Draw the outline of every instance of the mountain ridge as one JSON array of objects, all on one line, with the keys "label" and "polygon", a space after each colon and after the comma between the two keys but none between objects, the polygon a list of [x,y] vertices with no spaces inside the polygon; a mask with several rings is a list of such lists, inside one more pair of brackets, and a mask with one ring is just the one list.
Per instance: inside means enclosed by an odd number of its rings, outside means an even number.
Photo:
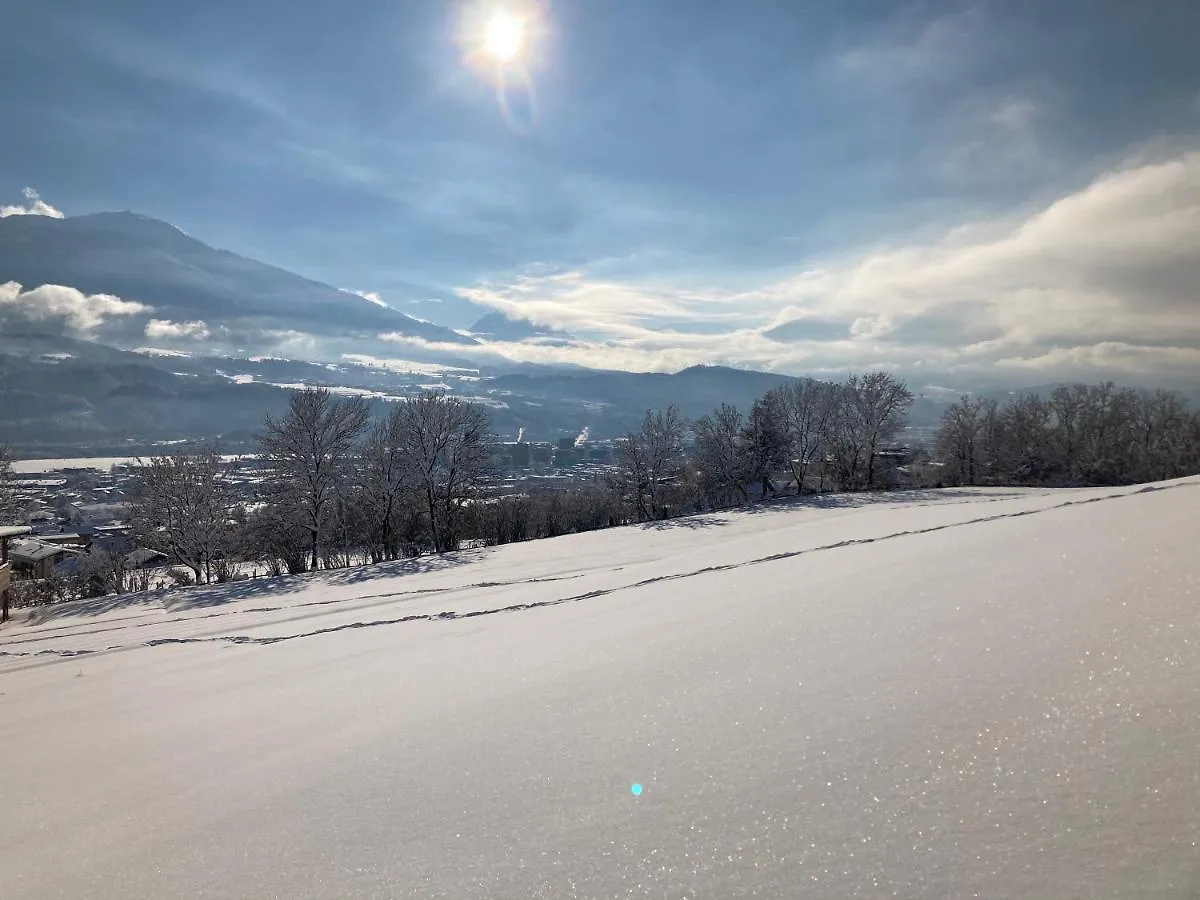
[{"label": "mountain ridge", "polygon": [[58,219],[34,216],[16,216],[0,219],[0,283],[17,282],[27,291],[43,285],[63,285],[88,295],[105,294],[151,306],[153,317],[175,321],[200,321],[231,334],[230,341],[281,331],[311,332],[319,336],[373,337],[385,331],[430,341],[468,345],[477,343],[473,338],[368,301],[352,293],[265,262],[211,246],[165,221],[127,211],[95,213]]},{"label": "mountain ridge", "polygon": [[474,322],[469,330],[472,334],[494,340],[507,341],[518,341],[537,338],[550,338],[562,341],[572,340],[572,336],[564,331],[538,325],[527,319],[507,315],[499,311],[491,311]]}]

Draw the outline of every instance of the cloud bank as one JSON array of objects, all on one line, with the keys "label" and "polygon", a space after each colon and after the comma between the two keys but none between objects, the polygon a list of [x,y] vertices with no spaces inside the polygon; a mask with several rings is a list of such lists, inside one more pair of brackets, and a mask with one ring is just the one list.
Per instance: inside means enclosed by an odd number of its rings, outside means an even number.
[{"label": "cloud bank", "polygon": [[151,319],[145,326],[144,333],[147,338],[172,340],[185,339],[204,340],[210,337],[212,332],[204,321],[176,322],[159,319]]},{"label": "cloud bank", "polygon": [[[585,270],[528,273],[508,282],[460,288],[459,295],[475,303],[587,338],[564,345],[486,342],[481,351],[510,359],[658,371],[699,363],[719,363],[799,373],[833,373],[883,364],[911,373],[939,371],[1002,380],[1113,377],[1148,379],[1195,377],[1200,371],[1200,152],[1186,152],[1167,159],[1132,162],[1105,173],[1081,189],[1023,215],[969,221],[926,241],[900,241],[850,256],[798,266],[792,276],[740,290],[689,290],[594,277]],[[1005,113],[1020,120],[1028,111],[1016,105]],[[412,339],[386,334],[385,339],[412,344]]]},{"label": "cloud bank", "polygon": [[126,317],[150,312],[152,308],[137,302],[123,300],[113,295],[103,294],[86,295],[73,287],[48,284],[26,291],[16,282],[0,283],[0,311],[9,311],[28,321],[60,320],[70,330],[84,334],[91,332],[103,325],[108,319]]}]

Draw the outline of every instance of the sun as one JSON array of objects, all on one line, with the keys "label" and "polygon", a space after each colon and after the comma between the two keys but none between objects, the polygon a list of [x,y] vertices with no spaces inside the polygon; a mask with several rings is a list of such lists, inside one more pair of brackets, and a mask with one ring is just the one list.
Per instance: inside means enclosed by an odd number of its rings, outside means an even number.
[{"label": "sun", "polygon": [[497,12],[491,18],[484,29],[483,47],[490,56],[499,62],[504,63],[514,60],[521,51],[524,41],[524,26],[520,20],[504,12]]}]

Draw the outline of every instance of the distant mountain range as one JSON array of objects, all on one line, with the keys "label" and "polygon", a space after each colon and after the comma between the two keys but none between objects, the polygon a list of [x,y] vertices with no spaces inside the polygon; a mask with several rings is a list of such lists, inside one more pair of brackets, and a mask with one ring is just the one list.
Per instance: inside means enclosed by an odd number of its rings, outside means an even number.
[{"label": "distant mountain range", "polygon": [[[578,435],[586,427],[594,439],[615,437],[637,427],[647,409],[675,405],[690,419],[728,402],[745,409],[765,391],[788,380],[786,376],[712,366],[694,367],[675,374],[642,374],[535,365],[473,362],[470,352],[489,342],[570,341],[571,335],[497,312],[484,314],[467,334],[404,315],[375,298],[360,296],[203,243],[164,222],[127,212],[65,218],[16,216],[0,219],[0,440],[25,455],[127,452],[181,439],[218,439],[230,449],[248,446],[267,412],[279,412],[296,385],[323,385],[340,392],[363,394],[384,403],[430,388],[447,390],[489,406],[496,434],[512,440],[522,428],[532,441]],[[53,304],[94,302],[100,311],[113,302],[90,296],[104,294],[146,307],[135,315],[115,316],[81,330]],[[319,336],[321,349],[299,360],[274,349],[282,335]],[[944,405],[921,399],[913,410],[915,424],[934,422]],[[71,288],[72,297],[37,294],[43,284]],[[13,288],[6,282],[21,284],[23,301],[13,303]]]},{"label": "distant mountain range", "polygon": [[382,404],[425,389],[442,389],[487,405],[497,435],[511,441],[522,428],[530,440],[553,440],[588,430],[594,439],[612,438],[637,427],[646,409],[676,404],[686,417],[697,417],[723,401],[746,407],[762,392],[789,379],[784,376],[715,367],[695,367],[676,374],[538,372],[487,376],[475,370],[415,363],[408,369],[360,363],[318,363],[282,359],[133,352],[55,335],[8,330],[0,334],[0,439],[24,455],[110,454],[180,439],[217,439],[230,450],[248,446],[266,414],[284,409],[290,389],[303,384],[326,386],[337,392],[362,394]]}]

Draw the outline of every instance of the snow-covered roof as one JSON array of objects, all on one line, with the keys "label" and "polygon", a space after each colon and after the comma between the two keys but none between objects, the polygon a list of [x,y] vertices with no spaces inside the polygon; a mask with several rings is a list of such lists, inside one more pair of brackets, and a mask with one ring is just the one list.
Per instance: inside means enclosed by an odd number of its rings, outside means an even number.
[{"label": "snow-covered roof", "polygon": [[150,563],[167,558],[166,554],[160,552],[149,548],[140,548],[129,553],[125,557],[126,563],[132,566],[139,567],[145,566]]},{"label": "snow-covered roof", "polygon": [[32,563],[40,561],[67,552],[63,546],[32,539],[15,541],[10,546],[10,558]]}]

